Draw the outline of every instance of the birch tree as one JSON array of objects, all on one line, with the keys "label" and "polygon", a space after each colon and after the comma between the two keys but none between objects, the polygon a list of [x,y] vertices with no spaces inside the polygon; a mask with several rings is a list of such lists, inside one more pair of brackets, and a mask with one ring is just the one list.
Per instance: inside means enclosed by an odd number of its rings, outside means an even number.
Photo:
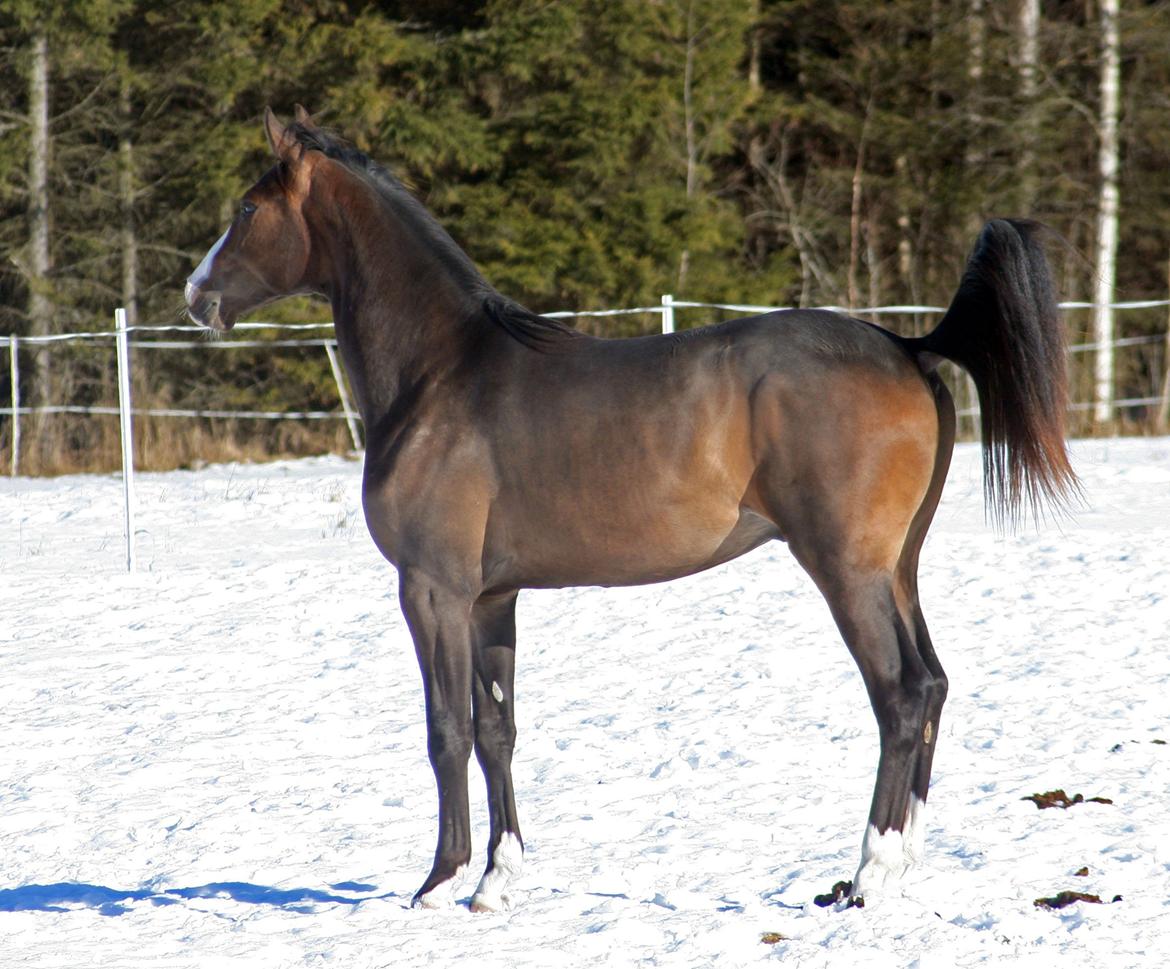
[{"label": "birch tree", "polygon": [[1120,92],[1119,0],[1101,0],[1100,15],[1101,39],[1101,56],[1098,170],[1100,180],[1099,189],[1093,334],[1096,345],[1094,379],[1094,421],[1100,425],[1108,423],[1114,416],[1114,317],[1111,305],[1114,299],[1118,240],[1119,174],[1119,154],[1118,123]]},{"label": "birch tree", "polygon": [[1020,97],[1023,106],[1022,119],[1022,141],[1019,159],[1021,206],[1027,212],[1034,203],[1036,191],[1035,179],[1038,132],[1037,103],[1039,52],[1040,0],[1021,0],[1018,20],[1019,44],[1018,48]]}]

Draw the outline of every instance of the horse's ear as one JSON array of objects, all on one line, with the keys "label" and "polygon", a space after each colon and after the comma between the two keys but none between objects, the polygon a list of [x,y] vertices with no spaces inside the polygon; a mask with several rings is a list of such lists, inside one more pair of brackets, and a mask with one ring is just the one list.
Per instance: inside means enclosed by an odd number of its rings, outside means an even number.
[{"label": "horse's ear", "polygon": [[288,134],[287,129],[277,118],[270,108],[266,106],[264,118],[265,131],[271,150],[276,157],[283,161],[289,160],[296,141]]},{"label": "horse's ear", "polygon": [[313,122],[310,113],[300,104],[296,104],[294,108],[294,115],[296,123],[306,126],[313,126]]}]

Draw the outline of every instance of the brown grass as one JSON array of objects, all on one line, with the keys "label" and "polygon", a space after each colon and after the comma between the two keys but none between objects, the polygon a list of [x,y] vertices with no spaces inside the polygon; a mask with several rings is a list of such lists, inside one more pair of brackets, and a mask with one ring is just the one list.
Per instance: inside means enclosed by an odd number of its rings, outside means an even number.
[{"label": "brown grass", "polygon": [[[234,461],[265,461],[331,453],[348,453],[353,447],[344,420],[277,420],[138,417],[133,421],[135,469],[142,471],[161,471]],[[78,473],[107,473],[120,470],[122,461],[119,423],[116,415],[42,415],[39,421],[27,416],[21,420],[19,472],[22,476],[50,476]],[[0,473],[11,474],[11,423],[7,420],[0,428]]]}]

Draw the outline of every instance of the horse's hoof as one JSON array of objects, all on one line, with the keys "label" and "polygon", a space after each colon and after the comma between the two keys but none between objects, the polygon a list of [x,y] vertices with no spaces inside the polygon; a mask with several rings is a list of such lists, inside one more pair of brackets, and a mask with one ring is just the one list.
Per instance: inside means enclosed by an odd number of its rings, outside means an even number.
[{"label": "horse's hoof", "polygon": [[475,913],[496,913],[511,910],[511,900],[506,896],[499,895],[495,896],[477,892],[472,898],[470,904],[470,910]]},{"label": "horse's hoof", "polygon": [[465,874],[466,868],[461,866],[453,877],[437,884],[425,891],[421,891],[415,895],[412,901],[412,908],[429,909],[433,910],[448,909],[454,906],[455,894]]},{"label": "horse's hoof", "polygon": [[[412,899],[411,907],[416,909],[435,910],[449,909],[453,907],[453,900],[448,892],[444,890],[437,893],[433,891],[418,894]],[[439,886],[441,890],[444,886]]]},{"label": "horse's hoof", "polygon": [[471,900],[471,910],[475,912],[496,912],[509,910],[511,906],[508,896],[504,894],[506,887],[521,874],[523,859],[523,847],[518,835],[505,831],[492,855],[492,863],[481,879]]}]

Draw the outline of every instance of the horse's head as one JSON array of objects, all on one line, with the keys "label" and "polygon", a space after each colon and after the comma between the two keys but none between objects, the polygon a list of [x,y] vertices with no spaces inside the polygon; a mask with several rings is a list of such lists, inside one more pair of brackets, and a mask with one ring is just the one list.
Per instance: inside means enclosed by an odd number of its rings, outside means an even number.
[{"label": "horse's head", "polygon": [[[185,295],[188,314],[194,322],[218,330],[230,329],[241,315],[278,298],[313,290],[307,274],[311,256],[310,235],[303,211],[314,169],[323,156],[305,149],[292,132],[280,123],[271,111],[266,109],[264,123],[267,138],[278,163],[244,194],[232,224],[212,247],[186,282]],[[298,106],[296,121],[303,128],[312,124],[307,113]]]}]

